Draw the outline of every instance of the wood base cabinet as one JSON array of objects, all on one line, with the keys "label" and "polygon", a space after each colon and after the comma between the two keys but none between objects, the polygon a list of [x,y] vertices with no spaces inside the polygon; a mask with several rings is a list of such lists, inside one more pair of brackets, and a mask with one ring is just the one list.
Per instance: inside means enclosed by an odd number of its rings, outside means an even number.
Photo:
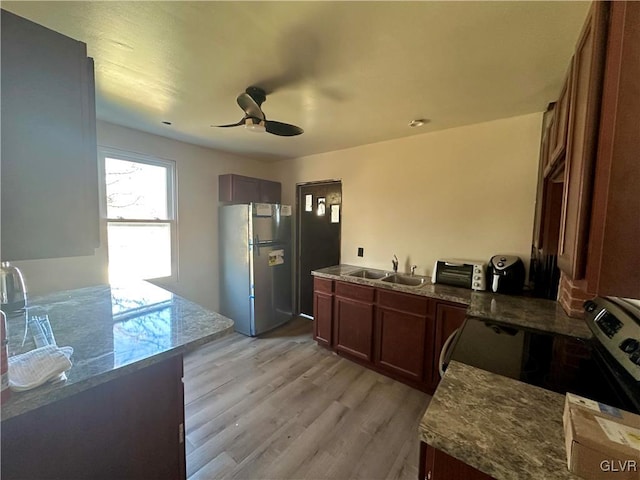
[{"label": "wood base cabinet", "polygon": [[439,357],[443,346],[453,331],[462,325],[466,312],[466,306],[438,300],[424,296],[315,277],[314,282],[314,338],[318,344],[329,348],[340,354],[383,374],[423,391],[433,393],[439,382]]},{"label": "wood base cabinet", "polygon": [[432,366],[432,355],[425,355],[425,352],[433,352],[432,336],[426,332],[433,332],[434,327],[432,311],[434,306],[434,301],[425,297],[383,290],[379,290],[378,294],[375,343],[375,364],[380,368],[400,377],[405,377],[416,382],[423,382],[426,374],[430,379]]},{"label": "wood base cabinet", "polygon": [[184,431],[184,401],[182,356],[178,355],[26,413],[3,421],[1,432],[1,478],[6,479],[144,479],[173,480],[186,478]]},{"label": "wood base cabinet", "polygon": [[329,347],[333,345],[332,337],[333,325],[333,281],[316,277],[314,280],[314,339],[320,344]]},{"label": "wood base cabinet", "polygon": [[445,344],[455,331],[460,328],[466,316],[466,307],[460,306],[455,304],[439,302],[436,308],[434,355],[432,374],[430,381],[431,389],[435,390],[440,380],[439,365],[440,367],[440,352],[445,348]]},{"label": "wood base cabinet", "polygon": [[443,452],[421,441],[420,448],[419,473],[418,480],[490,480],[494,478],[486,474]]},{"label": "wood base cabinet", "polygon": [[336,350],[367,362],[372,362],[373,339],[374,301],[374,288],[337,281],[335,287],[334,324],[334,345]]}]

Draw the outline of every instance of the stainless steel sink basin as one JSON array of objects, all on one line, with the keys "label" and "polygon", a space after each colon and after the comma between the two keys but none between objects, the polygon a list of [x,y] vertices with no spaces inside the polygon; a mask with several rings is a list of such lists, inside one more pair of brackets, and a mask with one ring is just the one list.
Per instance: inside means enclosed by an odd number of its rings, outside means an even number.
[{"label": "stainless steel sink basin", "polygon": [[383,271],[378,270],[374,270],[362,269],[364,270],[359,270],[349,274],[346,276],[359,277],[357,278],[370,279],[375,280],[382,279],[388,275],[388,273]]},{"label": "stainless steel sink basin", "polygon": [[383,283],[384,282],[399,284],[409,286],[419,286],[425,284],[425,278],[423,277],[414,276],[398,274],[394,274],[382,279]]}]

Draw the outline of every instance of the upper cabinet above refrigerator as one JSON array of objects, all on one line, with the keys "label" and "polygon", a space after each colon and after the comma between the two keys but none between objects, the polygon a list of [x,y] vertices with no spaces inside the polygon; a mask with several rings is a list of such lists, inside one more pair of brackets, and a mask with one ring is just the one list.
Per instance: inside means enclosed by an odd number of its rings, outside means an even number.
[{"label": "upper cabinet above refrigerator", "polygon": [[225,174],[219,176],[219,201],[229,203],[270,203],[274,204],[281,203],[281,184],[277,182],[234,174]]},{"label": "upper cabinet above refrigerator", "polygon": [[1,122],[2,126],[1,227],[1,260],[19,260],[91,255],[99,244],[98,182],[94,77],[93,60],[87,57],[86,45],[2,9],[1,14]]}]

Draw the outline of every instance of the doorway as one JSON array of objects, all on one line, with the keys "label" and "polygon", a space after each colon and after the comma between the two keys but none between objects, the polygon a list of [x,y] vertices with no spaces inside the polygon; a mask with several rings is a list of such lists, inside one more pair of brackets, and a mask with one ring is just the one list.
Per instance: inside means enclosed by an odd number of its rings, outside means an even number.
[{"label": "doorway", "polygon": [[324,181],[298,185],[296,194],[297,210],[297,233],[296,240],[297,262],[297,296],[299,313],[309,317],[313,316],[313,278],[310,271],[340,263],[341,228],[342,216],[342,188],[341,181]]}]

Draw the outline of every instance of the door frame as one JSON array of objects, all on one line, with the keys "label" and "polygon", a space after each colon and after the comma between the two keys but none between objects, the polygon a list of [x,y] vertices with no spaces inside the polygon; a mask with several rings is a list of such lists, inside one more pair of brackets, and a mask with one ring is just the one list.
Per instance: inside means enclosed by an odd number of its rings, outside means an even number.
[{"label": "door frame", "polygon": [[[316,181],[296,183],[295,207],[296,209],[295,224],[295,241],[294,248],[295,262],[294,271],[295,269],[294,278],[295,291],[294,300],[294,311],[297,316],[302,316],[305,318],[312,318],[300,313],[300,283],[300,234],[302,214],[301,205],[301,187],[328,184],[339,184],[342,192],[342,179],[328,179],[326,180]],[[342,233],[342,200],[340,210],[340,238]]]}]

